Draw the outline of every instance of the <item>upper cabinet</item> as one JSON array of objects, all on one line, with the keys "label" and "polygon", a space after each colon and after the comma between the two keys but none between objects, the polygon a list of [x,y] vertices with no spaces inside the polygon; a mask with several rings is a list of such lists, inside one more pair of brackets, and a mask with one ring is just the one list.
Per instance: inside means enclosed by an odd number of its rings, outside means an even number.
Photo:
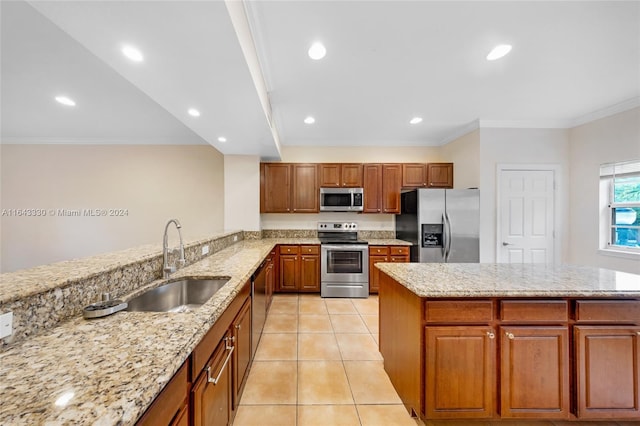
[{"label": "upper cabinet", "polygon": [[453,188],[453,163],[427,163],[427,183],[429,188]]},{"label": "upper cabinet", "polygon": [[260,213],[319,213],[318,171],[317,164],[279,163],[261,163]]},{"label": "upper cabinet", "polygon": [[324,163],[322,163],[324,164],[319,164],[320,187],[363,187],[363,164],[357,164]]},{"label": "upper cabinet", "polygon": [[402,188],[427,188],[427,164],[417,163],[403,163],[402,166]]},{"label": "upper cabinet", "polygon": [[319,213],[319,187],[360,187],[364,188],[363,213],[379,213],[396,214],[400,213],[400,193],[402,188],[453,188],[453,163],[398,163],[394,164],[312,163],[261,163],[260,213]]}]

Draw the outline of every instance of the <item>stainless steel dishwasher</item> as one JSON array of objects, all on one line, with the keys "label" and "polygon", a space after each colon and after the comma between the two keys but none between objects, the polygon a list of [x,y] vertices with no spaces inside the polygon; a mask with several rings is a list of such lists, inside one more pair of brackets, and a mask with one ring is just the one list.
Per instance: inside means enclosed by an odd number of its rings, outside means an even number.
[{"label": "stainless steel dishwasher", "polygon": [[261,337],[266,318],[267,303],[266,288],[266,269],[267,263],[266,259],[254,273],[251,280],[252,314],[252,358],[254,357]]}]

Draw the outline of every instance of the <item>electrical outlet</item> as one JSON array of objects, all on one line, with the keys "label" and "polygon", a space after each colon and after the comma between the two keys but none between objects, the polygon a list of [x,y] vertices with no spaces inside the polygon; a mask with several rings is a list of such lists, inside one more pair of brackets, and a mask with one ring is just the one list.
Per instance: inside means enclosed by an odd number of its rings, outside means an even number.
[{"label": "electrical outlet", "polygon": [[202,247],[202,255],[205,255],[209,253],[209,245],[206,245]]},{"label": "electrical outlet", "polygon": [[236,235],[233,236],[233,241],[236,242],[238,241],[238,236]]},{"label": "electrical outlet", "polygon": [[4,314],[0,315],[0,338],[4,338],[10,336],[13,331],[12,329],[13,315],[12,311]]}]

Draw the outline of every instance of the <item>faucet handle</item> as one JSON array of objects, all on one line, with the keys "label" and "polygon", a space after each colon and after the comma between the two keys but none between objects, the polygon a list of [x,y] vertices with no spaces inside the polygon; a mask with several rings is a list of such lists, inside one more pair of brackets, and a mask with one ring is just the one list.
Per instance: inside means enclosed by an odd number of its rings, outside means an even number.
[{"label": "faucet handle", "polygon": [[163,268],[163,271],[168,273],[172,273],[176,272],[176,267],[174,266],[167,266]]}]

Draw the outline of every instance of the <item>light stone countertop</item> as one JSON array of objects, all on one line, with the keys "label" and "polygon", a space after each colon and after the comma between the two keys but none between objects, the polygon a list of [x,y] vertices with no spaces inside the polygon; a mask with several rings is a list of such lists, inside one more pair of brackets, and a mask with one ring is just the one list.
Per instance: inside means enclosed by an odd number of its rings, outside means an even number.
[{"label": "light stone countertop", "polygon": [[[233,299],[277,242],[286,244],[287,240],[266,239],[242,241],[177,272],[171,278],[183,276],[230,276],[231,280],[204,305],[194,312],[179,313],[119,312],[108,317],[91,320],[77,318],[9,348],[0,355],[0,424],[7,425],[61,424],[133,425],[168,382]],[[58,406],[55,402],[65,394],[73,395],[66,405]],[[157,280],[143,289],[160,286],[166,280]],[[291,239],[289,243],[311,243],[301,239]]]},{"label": "light stone countertop", "polygon": [[395,239],[367,239],[369,238],[365,239],[369,244],[369,245],[388,246],[409,246],[412,244],[406,241]]},{"label": "light stone countertop", "polygon": [[623,297],[636,298],[640,297],[640,275],[604,269],[566,265],[479,264],[409,263],[376,263],[378,268],[418,296],[428,298],[487,297]]}]

